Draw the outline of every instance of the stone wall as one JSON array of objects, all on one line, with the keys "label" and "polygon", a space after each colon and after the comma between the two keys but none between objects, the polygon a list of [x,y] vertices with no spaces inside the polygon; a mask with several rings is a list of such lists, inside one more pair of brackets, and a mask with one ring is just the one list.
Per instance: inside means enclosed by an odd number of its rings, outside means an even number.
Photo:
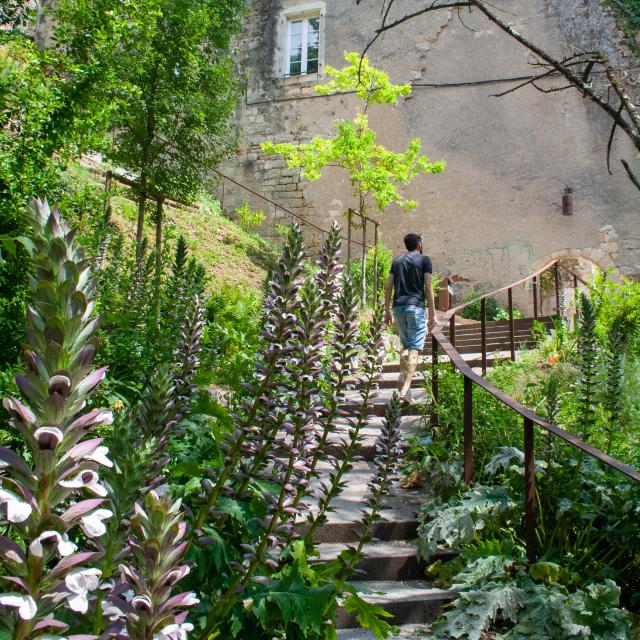
[{"label": "stone wall", "polygon": [[[603,266],[615,266],[623,275],[640,275],[640,196],[627,179],[618,160],[627,157],[640,174],[640,159],[620,132],[613,146],[613,177],[607,174],[605,157],[611,122],[592,104],[571,91],[543,94],[529,87],[500,98],[491,95],[515,85],[503,80],[531,74],[531,57],[527,51],[476,13],[444,11],[411,21],[385,35],[370,53],[371,62],[389,72],[394,82],[413,82],[414,92],[395,107],[373,107],[370,112],[371,126],[379,132],[379,140],[393,150],[404,150],[411,139],[419,137],[430,160],[446,159],[447,170],[442,176],[418,176],[405,193],[421,203],[411,215],[391,206],[380,218],[382,242],[399,253],[403,235],[412,229],[422,232],[436,269],[458,283],[459,293],[475,287],[486,289],[524,276],[550,256],[566,252],[596,260]],[[332,134],[335,119],[353,117],[357,105],[353,95],[316,97],[312,88],[322,77],[277,78],[278,22],[282,11],[305,0],[253,0],[243,35],[238,43],[239,68],[247,73],[247,93],[236,114],[242,148],[221,170],[324,228],[334,220],[344,224],[342,212],[353,203],[348,182],[339,171],[331,169],[318,182],[306,183],[278,157],[264,156],[258,145],[265,140],[300,142]],[[605,49],[619,64],[627,64],[626,52],[612,45],[618,34],[612,17],[600,10],[596,0],[501,0],[499,7],[520,31],[555,54],[595,45]],[[333,66],[341,66],[343,51],[363,49],[380,19],[380,1],[325,0],[325,61]],[[574,216],[562,216],[561,201],[565,187],[573,188]],[[245,197],[239,190],[227,189],[228,206]],[[419,0],[402,0],[403,13],[424,5]]]}]

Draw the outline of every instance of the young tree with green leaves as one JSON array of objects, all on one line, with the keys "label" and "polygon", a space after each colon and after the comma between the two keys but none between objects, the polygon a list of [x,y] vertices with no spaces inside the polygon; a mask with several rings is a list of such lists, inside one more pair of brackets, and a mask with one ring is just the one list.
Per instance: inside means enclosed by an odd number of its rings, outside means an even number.
[{"label": "young tree with green leaves", "polygon": [[[354,91],[361,103],[353,120],[340,119],[336,123],[337,130],[333,138],[314,137],[310,142],[301,144],[264,142],[261,146],[265,153],[282,155],[290,168],[301,168],[304,179],[312,181],[319,179],[325,167],[337,167],[347,171],[356,205],[352,209],[365,226],[369,212],[374,209],[382,213],[390,204],[397,204],[407,211],[413,210],[418,205],[415,200],[405,199],[399,191],[399,187],[408,184],[419,173],[442,173],[446,164],[441,161],[431,163],[427,157],[420,155],[421,139],[413,139],[405,152],[397,153],[389,150],[377,142],[377,133],[370,128],[367,111],[370,105],[377,104],[394,105],[399,97],[410,95],[411,85],[394,85],[389,79],[388,74],[371,66],[367,58],[356,52],[345,53],[346,66],[340,70],[327,66],[324,73],[332,78],[327,84],[316,86],[315,90],[318,95],[329,95]],[[362,262],[362,298],[364,304],[366,295],[366,250]]]},{"label": "young tree with green leaves", "polygon": [[[201,188],[210,168],[228,153],[233,144],[229,121],[241,86],[234,72],[229,47],[231,38],[239,28],[245,0],[143,0],[123,3],[119,0],[96,0],[103,10],[86,17],[83,12],[87,0],[61,0],[67,22],[82,26],[82,20],[101,21],[104,11],[142,13],[146,20],[133,24],[131,33],[112,54],[111,65],[123,86],[131,88],[126,105],[113,123],[113,146],[106,152],[109,159],[137,176],[139,196],[137,230],[138,259],[141,254],[146,205],[149,198],[157,199],[161,194],[184,200],[191,200]],[[84,47],[87,59],[91,57],[93,42],[83,40],[83,29],[76,29],[78,49]],[[156,213],[156,222],[161,230],[162,214],[160,210]]]}]

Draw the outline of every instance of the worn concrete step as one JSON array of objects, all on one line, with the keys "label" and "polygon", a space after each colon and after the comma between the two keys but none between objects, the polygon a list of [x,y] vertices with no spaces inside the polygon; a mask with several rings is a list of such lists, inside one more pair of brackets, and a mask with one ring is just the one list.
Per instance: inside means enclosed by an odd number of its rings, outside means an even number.
[{"label": "worn concrete step", "polygon": [[[360,430],[360,446],[356,454],[366,460],[373,460],[375,453],[375,444],[379,435],[384,422],[384,416],[369,416],[367,425]],[[334,432],[330,435],[326,449],[327,454],[337,456],[344,447],[344,442],[347,438],[353,427],[345,422],[342,421],[337,423]],[[426,419],[421,415],[415,416],[402,416],[400,423],[403,434],[403,438],[408,438],[417,433],[424,428]]]},{"label": "worn concrete step", "polygon": [[[413,625],[401,625],[398,633],[389,637],[396,640],[417,640],[420,638],[426,640],[430,631],[429,627],[423,624]],[[337,636],[338,640],[376,640],[375,636],[371,631],[364,629],[337,629]]]},{"label": "worn concrete step", "polygon": [[[425,623],[438,617],[442,611],[442,607],[453,598],[449,591],[435,587],[431,584],[423,581],[366,581],[364,582],[353,582],[362,598],[372,603],[378,604],[394,616],[389,621],[397,625],[415,623]],[[358,628],[355,616],[347,614],[343,609],[338,609],[337,628]]]},{"label": "worn concrete step", "polygon": [[[386,406],[393,395],[394,388],[383,388],[377,390],[374,397],[370,398],[367,408],[367,415],[376,416],[384,416]],[[413,400],[411,404],[404,404],[402,410],[403,415],[412,416],[424,414],[425,405],[429,396],[425,389],[417,388],[412,391]],[[348,392],[345,396],[345,401],[341,408],[351,414],[356,414],[360,409],[359,401],[360,393],[356,390]]]},{"label": "worn concrete step", "polygon": [[[352,543],[360,540],[360,523],[364,506],[364,497],[369,494],[368,485],[376,469],[371,461],[360,461],[353,464],[353,468],[345,477],[345,490],[332,504],[333,510],[327,514],[328,522],[318,528],[313,539],[317,543]],[[415,489],[409,490],[394,488],[391,494],[385,498],[379,520],[374,527],[373,538],[387,541],[398,540],[410,540],[417,537],[417,514],[425,502],[425,496],[422,491]],[[319,483],[326,480],[332,468],[328,463],[321,463],[318,468],[320,476],[311,486],[311,493],[319,491]],[[312,513],[318,508],[312,495],[307,502]],[[306,523],[299,523],[303,533],[307,528]]]},{"label": "worn concrete step", "polygon": [[[363,548],[364,558],[357,568],[362,573],[358,579],[367,580],[391,581],[400,580],[417,580],[423,578],[425,565],[417,560],[417,545],[405,540],[395,540],[393,541],[381,541],[368,544]],[[324,543],[317,546],[320,556],[320,561],[325,562],[335,560],[342,551],[346,548],[344,544],[330,543]]]}]

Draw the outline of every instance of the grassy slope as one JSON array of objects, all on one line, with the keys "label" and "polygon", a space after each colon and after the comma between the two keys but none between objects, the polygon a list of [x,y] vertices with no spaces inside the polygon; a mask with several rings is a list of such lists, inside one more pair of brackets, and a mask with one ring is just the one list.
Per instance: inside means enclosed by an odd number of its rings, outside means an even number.
[{"label": "grassy slope", "polygon": [[[274,263],[276,255],[274,246],[253,233],[246,231],[220,213],[219,202],[204,198],[197,209],[165,207],[165,238],[172,243],[182,233],[187,240],[190,251],[204,266],[210,279],[210,289],[217,289],[223,286],[233,286],[258,291],[262,289],[267,271]],[[126,236],[132,240],[135,236],[137,206],[127,189],[117,187],[112,199],[112,219]],[[98,177],[84,167],[75,167],[70,170],[71,175],[80,182],[102,189]],[[154,241],[153,222],[148,215],[146,232],[150,243]]]}]

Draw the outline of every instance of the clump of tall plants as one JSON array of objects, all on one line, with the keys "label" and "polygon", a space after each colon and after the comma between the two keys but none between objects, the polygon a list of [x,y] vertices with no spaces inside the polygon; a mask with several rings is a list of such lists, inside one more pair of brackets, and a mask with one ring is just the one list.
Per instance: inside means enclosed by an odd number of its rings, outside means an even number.
[{"label": "clump of tall plants", "polygon": [[[92,395],[106,374],[106,368],[93,369],[99,318],[94,313],[94,289],[88,262],[57,211],[38,201],[34,209],[32,238],[28,244],[33,258],[32,301],[28,315],[25,354],[26,372],[15,379],[24,399],[9,398],[5,402],[25,455],[0,447],[0,512],[7,530],[0,543],[4,590],[0,597],[0,619],[7,634],[17,639],[82,634],[150,640],[192,637],[324,637],[341,601],[381,638],[391,632],[382,611],[359,597],[348,582],[362,555],[362,547],[346,550],[331,568],[307,562],[314,554],[314,532],[325,523],[331,504],[344,488],[344,478],[359,445],[368,401],[378,383],[383,356],[381,311],[359,334],[355,289],[341,271],[339,228],[331,230],[314,274],[304,276],[304,248],[299,228],[291,229],[279,266],[268,285],[256,370],[225,431],[214,444],[222,454],[196,481],[197,490],[171,486],[171,443],[188,430],[195,390],[193,382],[199,363],[204,316],[198,295],[186,296],[181,326],[169,360],[151,372],[137,402],[113,415],[109,409],[91,408]],[[399,405],[396,397],[387,410],[387,421],[376,446],[376,470],[362,524],[362,541],[369,540],[384,497],[394,480],[401,451],[398,425]],[[357,374],[360,379],[362,401],[353,418],[345,417],[341,408]],[[353,357],[363,345],[359,372],[352,369]],[[317,484],[328,462],[331,470],[327,484]]]}]

